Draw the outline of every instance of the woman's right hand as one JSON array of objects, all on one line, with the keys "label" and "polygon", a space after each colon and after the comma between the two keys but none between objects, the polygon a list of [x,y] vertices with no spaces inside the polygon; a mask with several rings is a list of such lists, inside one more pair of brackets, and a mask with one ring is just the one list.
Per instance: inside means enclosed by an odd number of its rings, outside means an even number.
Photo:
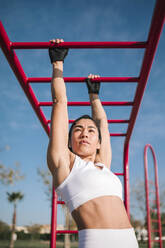
[{"label": "woman's right hand", "polygon": [[[67,48],[57,47],[53,47],[53,46],[49,48],[49,56],[52,64],[53,63],[57,61],[63,61],[63,63],[66,56],[67,56],[68,52],[69,49]],[[54,43],[58,44],[64,42],[64,40],[62,39],[53,39],[51,40],[50,41],[50,42],[56,44]]]}]

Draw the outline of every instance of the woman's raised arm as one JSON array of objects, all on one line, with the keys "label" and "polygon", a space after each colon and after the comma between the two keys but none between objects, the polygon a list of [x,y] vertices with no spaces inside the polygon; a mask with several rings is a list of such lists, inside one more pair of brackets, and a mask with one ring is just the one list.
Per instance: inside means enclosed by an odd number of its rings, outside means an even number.
[{"label": "woman's raised arm", "polygon": [[90,74],[88,77],[89,81],[87,83],[88,91],[91,105],[92,111],[92,117],[98,122],[99,122],[102,140],[100,149],[96,159],[97,160],[103,163],[109,168],[110,168],[112,156],[111,145],[110,140],[110,136],[108,127],[108,123],[106,114],[104,109],[99,98],[99,96],[100,82],[91,82],[90,79],[100,78],[98,77],[100,76]]},{"label": "woman's raised arm", "polygon": [[[67,100],[66,89],[65,84],[63,78],[63,62],[66,55],[67,55],[68,49],[59,48],[55,49],[56,48],[50,48],[49,53],[53,68],[53,72],[51,86],[52,99],[53,103],[51,117],[51,126],[50,137],[47,154],[47,160],[48,166],[54,177],[56,171],[61,167],[65,168],[66,173],[69,169],[69,165],[70,159],[69,160],[68,137],[68,119]],[[59,43],[64,41],[59,39],[51,41]]]}]

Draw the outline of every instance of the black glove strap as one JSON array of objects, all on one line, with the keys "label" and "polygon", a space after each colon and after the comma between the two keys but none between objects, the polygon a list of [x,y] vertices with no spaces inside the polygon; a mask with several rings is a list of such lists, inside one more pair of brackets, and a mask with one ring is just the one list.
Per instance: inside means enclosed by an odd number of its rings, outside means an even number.
[{"label": "black glove strap", "polygon": [[90,82],[92,81],[88,78],[85,80],[87,85],[89,95],[91,93],[99,94],[100,86],[100,82]]},{"label": "black glove strap", "polygon": [[58,61],[63,61],[63,63],[66,56],[67,56],[68,52],[69,49],[67,48],[56,47],[53,47],[49,48],[49,54],[51,62],[52,63]]}]

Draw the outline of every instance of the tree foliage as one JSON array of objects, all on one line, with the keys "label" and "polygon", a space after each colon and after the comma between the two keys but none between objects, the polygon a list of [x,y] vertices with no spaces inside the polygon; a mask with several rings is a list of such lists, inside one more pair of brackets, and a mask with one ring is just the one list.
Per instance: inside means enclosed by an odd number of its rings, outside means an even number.
[{"label": "tree foliage", "polygon": [[51,173],[47,170],[43,170],[39,168],[37,169],[37,173],[41,179],[43,183],[46,187],[45,188],[45,193],[49,201],[51,200],[52,189],[52,185],[51,181],[52,183],[52,178]]},{"label": "tree foliage", "polygon": [[0,220],[0,233],[5,232],[11,231],[10,230],[10,229],[9,225],[4,222]]},{"label": "tree foliage", "polygon": [[42,226],[43,225],[35,224],[34,225],[28,226],[27,227],[28,232],[34,234],[35,234],[38,233],[36,234],[40,233]]},{"label": "tree foliage", "polygon": [[21,173],[19,168],[19,164],[18,162],[15,164],[15,168],[11,168],[7,167],[4,165],[0,164],[0,182],[5,185],[13,185],[14,183],[14,182],[24,179],[24,175],[21,175]]},{"label": "tree foliage", "polygon": [[18,201],[22,200],[24,196],[21,192],[13,192],[11,193],[7,192],[8,197],[8,201],[12,203],[16,203]]}]

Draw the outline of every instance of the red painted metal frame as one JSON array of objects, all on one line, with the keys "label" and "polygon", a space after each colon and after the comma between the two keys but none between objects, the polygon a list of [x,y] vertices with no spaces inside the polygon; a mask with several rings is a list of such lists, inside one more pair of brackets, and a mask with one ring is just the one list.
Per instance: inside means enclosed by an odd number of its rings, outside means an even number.
[{"label": "red painted metal frame", "polygon": [[123,159],[124,175],[124,201],[127,212],[129,218],[130,220],[130,206],[129,201],[130,203],[129,188],[129,143],[125,145],[124,146],[124,155]]},{"label": "red painted metal frame", "polygon": [[43,112],[39,106],[39,103],[34,93],[32,88],[28,83],[27,77],[21,65],[15,52],[11,47],[11,41],[10,41],[6,32],[2,24],[2,22],[0,22],[0,43],[2,50],[4,53],[11,67],[21,86],[29,101],[33,108],[43,127],[48,135],[49,135],[50,129],[47,123],[47,121]]},{"label": "red painted metal frame", "polygon": [[54,189],[54,187],[52,184],[52,209],[51,224],[51,242],[50,247],[52,248],[56,248],[56,241],[57,231],[58,233],[57,228],[57,202],[58,198],[57,194]]},{"label": "red painted metal frame", "polygon": [[58,44],[53,44],[50,42],[12,42],[11,44],[11,48],[14,49],[47,49],[50,47],[59,47],[77,49],[84,48],[88,49],[95,48],[99,49],[99,48],[103,49],[110,48],[137,48],[145,48],[147,44],[146,42],[65,42]]},{"label": "red painted metal frame", "polygon": [[136,92],[134,99],[134,106],[133,106],[130,118],[130,123],[128,127],[126,141],[125,139],[125,144],[129,143],[129,142],[137,116],[142,100],[142,99],[145,89],[149,75],[153,61],[158,44],[160,37],[161,32],[163,28],[165,17],[165,4],[164,0],[157,0],[152,20],[148,37],[146,50],[144,56],[140,74],[139,84],[138,84]]},{"label": "red painted metal frame", "polygon": [[[128,216],[130,216],[129,197],[129,143],[143,96],[147,81],[155,54],[164,22],[165,8],[165,4],[164,0],[157,0],[153,16],[147,41],[143,42],[66,42],[56,45],[49,42],[11,42],[1,22],[0,23],[0,45],[10,65],[20,84],[32,106],[48,136],[49,136],[50,129],[49,125],[50,121],[46,119],[41,107],[44,106],[51,106],[52,102],[43,103],[38,101],[31,87],[30,83],[46,83],[51,81],[51,78],[31,78],[26,76],[15,52],[15,49],[47,49],[52,46],[66,47],[74,49],[105,48],[120,48],[141,49],[145,49],[145,53],[141,69],[140,76],[136,77],[100,77],[99,81],[106,83],[137,83],[137,88],[133,102],[102,102],[103,105],[110,106],[132,106],[132,111],[129,120],[108,120],[108,123],[128,123],[128,128],[126,133],[121,133],[109,134],[112,136],[125,136],[123,167],[125,173],[115,173],[118,175],[124,175],[124,193],[125,205],[127,210]],[[56,248],[56,234],[61,231],[56,231],[57,207],[57,196],[53,188],[52,203],[52,225],[51,248]],[[82,77],[65,77],[64,81],[73,83],[80,82],[84,82],[86,78]],[[69,106],[90,106],[89,102],[85,103],[79,102],[68,103]],[[71,119],[69,123],[74,122]]]},{"label": "red painted metal frame", "polygon": [[[102,105],[105,106],[131,106],[135,103],[131,102],[102,102]],[[89,106],[91,105],[90,102],[68,102],[68,104],[66,105],[71,106]],[[39,106],[52,106],[53,103],[51,102],[41,102],[40,101]]]},{"label": "red painted metal frame", "polygon": [[[106,83],[106,82],[111,83],[125,83],[125,82],[129,83],[138,82],[140,78],[136,77],[100,77],[99,79],[91,80],[92,81],[98,81],[98,82],[100,81]],[[33,83],[42,83],[51,82],[51,78],[50,77],[44,78],[43,77],[39,78],[35,78],[31,77],[32,78],[28,78],[28,82]],[[87,77],[65,77],[63,78],[66,83],[70,82],[75,83],[81,82],[85,82],[86,78]]]},{"label": "red painted metal frame", "polygon": [[[127,156],[128,148],[129,143],[133,130],[136,120],[140,107],[144,93],[147,82],[151,68],[156,51],[159,41],[160,37],[163,27],[165,19],[165,4],[164,0],[157,0],[156,3],[151,23],[148,37],[147,41],[147,45],[144,56],[143,61],[141,68],[138,84],[135,95],[134,99],[134,103],[130,117],[127,133],[124,145],[124,161],[126,161],[125,157],[127,157]],[[128,216],[130,216],[129,197],[125,195],[125,204],[126,202]],[[126,180],[125,185],[125,194],[128,193],[129,186]],[[126,178],[130,177],[127,175],[128,171],[126,170],[125,171],[125,178]],[[126,162],[124,162],[124,168],[126,169]]]},{"label": "red painted metal frame", "polygon": [[[152,246],[151,242],[159,242],[160,244],[160,248],[162,248],[162,239],[161,220],[160,209],[159,192],[158,173],[158,169],[155,152],[150,144],[147,144],[144,149],[144,160],[145,178],[145,182],[146,200],[147,217],[148,233],[148,247],[151,248]],[[155,189],[156,197],[157,215],[158,219],[153,221],[157,222],[158,222],[158,230],[153,230],[151,228],[151,218],[150,214],[151,210],[150,208],[149,193],[149,184],[148,169],[147,150],[149,147],[152,153],[154,163],[155,181]],[[156,231],[159,233],[159,240],[152,240],[151,237],[151,232],[155,232]]]}]

